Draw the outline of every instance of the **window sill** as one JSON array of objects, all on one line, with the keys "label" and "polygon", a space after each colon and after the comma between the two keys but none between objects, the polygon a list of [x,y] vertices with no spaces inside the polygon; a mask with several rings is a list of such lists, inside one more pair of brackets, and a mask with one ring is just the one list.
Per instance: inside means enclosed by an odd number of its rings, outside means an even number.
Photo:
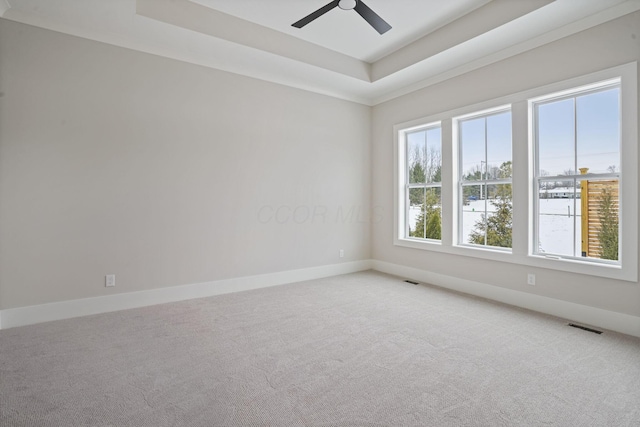
[{"label": "window sill", "polygon": [[462,245],[445,245],[439,241],[423,241],[412,239],[403,239],[399,238],[393,243],[397,246],[458,256],[470,257],[500,262],[505,262],[525,266],[548,269],[611,279],[634,282],[638,281],[637,265],[631,261],[631,265],[624,268],[620,265],[606,264],[563,258],[558,259],[537,255],[515,253],[507,249],[487,248]]}]

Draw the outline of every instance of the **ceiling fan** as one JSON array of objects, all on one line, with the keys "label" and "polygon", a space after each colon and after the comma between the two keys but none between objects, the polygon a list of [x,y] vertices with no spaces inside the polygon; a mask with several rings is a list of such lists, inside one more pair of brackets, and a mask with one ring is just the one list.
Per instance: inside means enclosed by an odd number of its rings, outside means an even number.
[{"label": "ceiling fan", "polygon": [[336,7],[345,10],[354,10],[359,14],[377,31],[381,34],[383,34],[392,28],[391,26],[372,10],[361,0],[334,0],[326,5],[291,25],[297,28],[301,28],[328,12]]}]

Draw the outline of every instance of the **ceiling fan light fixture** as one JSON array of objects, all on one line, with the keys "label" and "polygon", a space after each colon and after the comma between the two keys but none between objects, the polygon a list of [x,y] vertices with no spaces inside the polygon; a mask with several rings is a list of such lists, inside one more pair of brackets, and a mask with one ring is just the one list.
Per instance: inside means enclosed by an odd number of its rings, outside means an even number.
[{"label": "ceiling fan light fixture", "polygon": [[355,8],[357,3],[357,0],[340,0],[338,4],[339,8],[345,10],[351,10]]},{"label": "ceiling fan light fixture", "polygon": [[344,10],[354,10],[380,34],[383,34],[393,28],[389,24],[372,10],[361,0],[332,0],[332,1],[319,9],[315,11],[298,21],[292,24],[292,27],[301,28],[330,11],[337,7]]}]

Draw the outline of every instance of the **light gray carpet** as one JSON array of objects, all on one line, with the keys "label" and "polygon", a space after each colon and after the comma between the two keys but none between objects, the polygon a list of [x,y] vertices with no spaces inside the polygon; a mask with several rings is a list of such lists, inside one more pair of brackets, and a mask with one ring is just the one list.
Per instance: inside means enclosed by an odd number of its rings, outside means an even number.
[{"label": "light gray carpet", "polygon": [[599,335],[566,326],[566,321],[423,285],[415,286],[393,277],[373,272],[367,272],[208,298],[17,328],[0,331],[0,426],[507,426],[640,426],[640,340],[611,332]]}]

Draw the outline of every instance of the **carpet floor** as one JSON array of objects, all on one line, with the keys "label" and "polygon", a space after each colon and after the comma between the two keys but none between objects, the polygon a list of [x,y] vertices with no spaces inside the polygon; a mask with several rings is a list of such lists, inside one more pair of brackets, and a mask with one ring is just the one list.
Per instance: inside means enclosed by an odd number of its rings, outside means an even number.
[{"label": "carpet floor", "polygon": [[564,320],[425,285],[413,285],[391,276],[371,271],[219,296],[8,329],[0,331],[0,426],[17,426],[525,426],[640,426],[640,339],[607,331],[600,335],[568,326]]}]

